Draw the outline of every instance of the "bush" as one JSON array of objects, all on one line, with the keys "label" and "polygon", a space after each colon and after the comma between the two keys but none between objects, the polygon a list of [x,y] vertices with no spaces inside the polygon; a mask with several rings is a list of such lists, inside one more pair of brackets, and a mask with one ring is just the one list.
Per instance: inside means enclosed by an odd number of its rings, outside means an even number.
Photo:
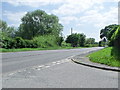
[{"label": "bush", "polygon": [[113,56],[118,60],[120,60],[120,50],[118,48],[114,47],[113,46],[111,53],[112,57]]},{"label": "bush", "polygon": [[70,43],[62,42],[61,46],[64,47],[71,47],[71,44]]},{"label": "bush", "polygon": [[14,39],[8,38],[4,38],[1,43],[2,48],[10,49],[11,48],[15,48],[16,47],[15,43],[16,43]]},{"label": "bush", "polygon": [[2,48],[10,49],[15,48],[39,48],[40,46],[40,48],[55,47],[59,45],[61,45],[61,44],[63,40],[61,37],[59,37],[57,38],[56,36],[52,35],[46,35],[42,36],[34,37],[33,40],[25,40],[20,37],[17,37],[13,39],[14,38],[5,38],[1,40],[0,46],[2,46]]},{"label": "bush", "polygon": [[57,44],[60,46],[62,46],[62,42],[64,41],[63,37],[57,37]]},{"label": "bush", "polygon": [[43,35],[45,36],[41,36],[35,37],[34,36],[33,41],[37,43],[38,47],[46,48],[47,47],[52,47],[57,46],[57,38],[53,35]]},{"label": "bush", "polygon": [[25,48],[25,43],[24,39],[21,38],[21,37],[17,37],[13,40],[15,40],[15,48]]}]

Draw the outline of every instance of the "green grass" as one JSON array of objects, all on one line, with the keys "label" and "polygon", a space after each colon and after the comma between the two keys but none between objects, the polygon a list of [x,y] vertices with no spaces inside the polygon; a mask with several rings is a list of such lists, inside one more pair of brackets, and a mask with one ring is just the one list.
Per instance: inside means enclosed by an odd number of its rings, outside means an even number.
[{"label": "green grass", "polygon": [[14,49],[8,49],[0,48],[0,52],[14,52],[27,51],[32,51],[45,50],[51,50],[64,49],[69,49],[80,48],[82,47],[49,47],[47,48],[26,48]]},{"label": "green grass", "polygon": [[118,60],[112,56],[111,57],[111,53],[112,47],[109,47],[105,48],[96,52],[89,54],[88,56],[90,60],[91,61],[97,63],[104,64],[110,66],[116,67],[120,67],[120,60]]}]

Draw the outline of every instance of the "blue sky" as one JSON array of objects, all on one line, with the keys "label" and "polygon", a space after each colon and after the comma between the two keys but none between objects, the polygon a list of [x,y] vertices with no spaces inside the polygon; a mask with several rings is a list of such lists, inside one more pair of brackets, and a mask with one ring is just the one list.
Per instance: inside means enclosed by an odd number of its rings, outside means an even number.
[{"label": "blue sky", "polygon": [[96,41],[98,41],[100,40],[99,35],[100,30],[105,26],[111,24],[117,24],[118,22],[118,0],[6,0],[2,1],[2,11],[0,15],[2,15],[1,19],[7,22],[9,26],[13,26],[18,27],[22,21],[20,20],[27,12],[36,10],[37,9],[43,10],[49,14],[54,14],[59,17],[60,22],[64,27],[63,33],[65,37],[66,36],[70,34],[70,29],[72,26],[74,34],[75,33],[84,33],[87,37],[88,38],[92,37],[96,39]]}]

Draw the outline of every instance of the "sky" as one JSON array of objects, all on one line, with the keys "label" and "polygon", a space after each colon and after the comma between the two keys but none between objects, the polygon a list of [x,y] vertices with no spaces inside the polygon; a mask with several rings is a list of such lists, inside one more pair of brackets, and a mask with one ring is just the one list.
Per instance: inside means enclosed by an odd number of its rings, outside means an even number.
[{"label": "sky", "polygon": [[2,6],[2,12],[0,12],[0,19],[7,22],[8,25],[11,26],[17,27],[19,26],[21,22],[21,18],[28,12],[30,12],[38,9],[43,10],[47,13],[49,14],[53,14],[59,17],[59,22],[60,23],[64,26],[63,33],[64,36],[70,35],[71,33],[70,29],[73,28],[73,33],[83,33],[85,34],[87,38],[95,38],[97,42],[98,41],[100,40],[99,35],[100,37],[100,30],[104,28],[107,25],[114,24],[118,24],[118,0],[5,0],[0,3],[1,4],[0,7]]}]

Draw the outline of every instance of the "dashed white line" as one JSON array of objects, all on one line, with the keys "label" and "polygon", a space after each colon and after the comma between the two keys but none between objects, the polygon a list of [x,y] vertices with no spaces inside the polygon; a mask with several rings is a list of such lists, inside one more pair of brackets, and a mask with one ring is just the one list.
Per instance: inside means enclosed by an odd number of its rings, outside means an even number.
[{"label": "dashed white line", "polygon": [[51,66],[46,66],[44,67],[49,68]]},{"label": "dashed white line", "polygon": [[44,65],[40,65],[42,66],[37,66],[40,68],[46,66]]},{"label": "dashed white line", "polygon": [[[52,66],[64,63],[70,61],[69,59],[65,59],[63,60],[62,60],[54,62],[44,65],[40,65],[36,67],[37,66],[33,67],[33,69],[38,70],[40,70],[51,67]],[[10,73],[9,75],[11,76],[15,74],[16,73]],[[17,71],[17,73],[21,73],[23,71]],[[25,70],[27,69],[23,70],[24,72],[28,70]],[[32,72],[26,72],[30,74]]]}]

